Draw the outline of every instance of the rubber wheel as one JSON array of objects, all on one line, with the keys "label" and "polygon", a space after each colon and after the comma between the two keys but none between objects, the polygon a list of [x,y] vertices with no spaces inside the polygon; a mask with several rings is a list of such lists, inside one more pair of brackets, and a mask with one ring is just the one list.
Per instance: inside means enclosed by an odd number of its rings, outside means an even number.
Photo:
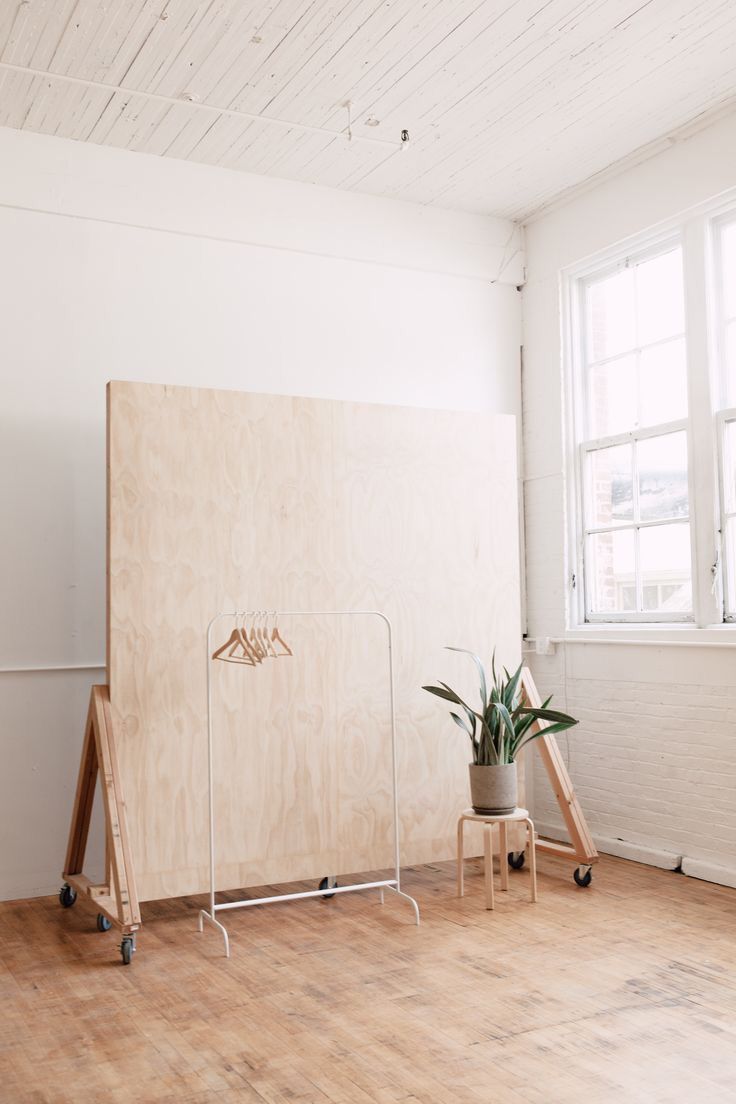
[{"label": "rubber wheel", "polygon": [[60,903],[63,908],[69,908],[73,906],[77,899],[77,892],[71,887],[65,884],[60,890],[59,897]]},{"label": "rubber wheel", "polygon": [[521,870],[525,864],[525,851],[520,852],[512,852],[508,853],[508,865],[515,870]]},{"label": "rubber wheel", "polygon": [[132,960],[132,956],[135,950],[135,946],[131,937],[124,937],[120,945],[122,961],[124,965],[130,965]]},{"label": "rubber wheel", "polygon": [[[321,891],[330,887],[330,878],[326,876],[320,882],[318,887]],[[331,899],[336,894],[332,893],[322,895],[324,899]],[[337,887],[338,882],[334,882],[334,887]]]},{"label": "rubber wheel", "polygon": [[582,868],[578,867],[574,872],[573,877],[576,884],[580,887],[585,888],[589,887],[592,881],[592,871],[589,867],[583,875],[580,872]]},{"label": "rubber wheel", "polygon": [[112,926],[111,922],[104,914],[98,913],[96,921],[97,930],[101,932],[106,932],[110,930]]}]

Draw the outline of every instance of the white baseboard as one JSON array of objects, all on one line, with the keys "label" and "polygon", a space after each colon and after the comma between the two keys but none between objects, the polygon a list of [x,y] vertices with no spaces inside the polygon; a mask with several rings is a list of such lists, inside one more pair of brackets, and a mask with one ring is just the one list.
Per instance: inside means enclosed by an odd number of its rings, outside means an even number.
[{"label": "white baseboard", "polygon": [[[594,836],[595,845],[600,852],[612,855],[667,870],[676,870],[680,868],[683,856],[667,851],[650,848],[625,840]],[[535,821],[535,827],[540,835],[569,842],[569,836],[565,829],[557,825]]]},{"label": "white baseboard", "polygon": [[688,876],[726,886],[736,888],[736,869],[723,867],[706,861],[684,857],[682,863],[682,873]]},{"label": "white baseboard", "polygon": [[[725,886],[736,888],[736,868],[724,867],[708,861],[691,858],[662,850],[648,848],[632,842],[595,835],[594,839],[597,849],[601,852],[667,870],[677,870],[690,877]],[[540,835],[554,839],[569,842],[569,835],[561,825],[535,821],[535,828]]]}]

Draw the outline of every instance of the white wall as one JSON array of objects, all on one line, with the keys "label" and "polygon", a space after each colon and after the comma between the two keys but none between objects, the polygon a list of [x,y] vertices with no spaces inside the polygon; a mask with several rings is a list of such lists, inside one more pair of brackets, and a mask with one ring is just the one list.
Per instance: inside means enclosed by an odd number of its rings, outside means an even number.
[{"label": "white wall", "polygon": [[[104,663],[105,381],[114,378],[518,414],[521,256],[518,231],[505,221],[420,207],[0,129],[0,301],[2,308],[0,477],[3,529],[0,556],[3,597],[0,621],[0,704],[4,755],[0,783],[0,899],[46,893],[59,887],[89,685],[105,677],[95,666]],[[90,665],[82,670],[39,671],[42,666]]]},{"label": "white wall", "polygon": [[[553,657],[529,657],[543,693],[554,692],[558,703],[579,717],[582,724],[561,740],[564,753],[568,744],[572,777],[600,849],[676,867],[681,858],[684,871],[736,885],[736,650],[566,643]],[[736,186],[736,116],[730,115],[642,164],[605,181],[527,226],[528,281],[523,291],[523,409],[528,635],[561,637],[565,630],[563,432],[559,299],[559,269]],[[540,829],[563,838],[561,818],[541,770],[535,775],[535,816]]]}]

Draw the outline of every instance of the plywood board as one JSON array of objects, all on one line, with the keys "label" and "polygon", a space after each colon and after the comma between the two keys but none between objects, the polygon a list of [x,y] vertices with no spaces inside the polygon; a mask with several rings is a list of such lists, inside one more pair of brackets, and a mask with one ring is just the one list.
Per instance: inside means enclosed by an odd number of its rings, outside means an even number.
[{"label": "plywood board", "polygon": [[[439,703],[419,688],[439,677],[471,695],[477,693],[471,661],[441,650],[447,644],[470,647],[488,658],[494,645],[505,664],[517,663],[520,637],[514,420],[508,417],[112,382],[108,400],[109,504],[109,683],[140,899],[144,900],[203,892],[208,884],[206,753],[206,624],[220,609],[379,609],[391,618],[394,629],[403,864],[452,858],[456,816],[468,803],[467,744]],[[391,863],[391,790],[386,633],[381,621],[293,618],[279,624],[296,654],[255,668],[213,663],[218,887],[228,889],[372,869]]]}]

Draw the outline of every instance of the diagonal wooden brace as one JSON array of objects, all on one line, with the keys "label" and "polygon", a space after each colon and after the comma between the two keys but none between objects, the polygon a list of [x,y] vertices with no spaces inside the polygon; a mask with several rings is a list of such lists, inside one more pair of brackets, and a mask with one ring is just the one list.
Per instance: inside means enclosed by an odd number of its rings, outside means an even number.
[{"label": "diagonal wooden brace", "polygon": [[[136,931],[141,922],[125,815],[125,808],[115,747],[108,686],[93,686],[91,690],[82,754],[63,877],[82,899],[88,899],[99,913],[105,916],[126,934]],[[101,792],[105,824],[105,885],[93,884],[83,871],[98,774],[101,779]]]},{"label": "diagonal wooden brace", "polygon": [[[598,858],[598,854],[572,783],[554,735],[543,735],[536,738],[532,746],[538,749],[560,808],[571,841],[571,845],[538,839],[536,849],[574,860],[583,865],[592,865]],[[522,673],[523,698],[530,707],[539,708],[543,705],[529,668],[524,667]],[[543,729],[542,723],[535,722],[536,730]]]}]

